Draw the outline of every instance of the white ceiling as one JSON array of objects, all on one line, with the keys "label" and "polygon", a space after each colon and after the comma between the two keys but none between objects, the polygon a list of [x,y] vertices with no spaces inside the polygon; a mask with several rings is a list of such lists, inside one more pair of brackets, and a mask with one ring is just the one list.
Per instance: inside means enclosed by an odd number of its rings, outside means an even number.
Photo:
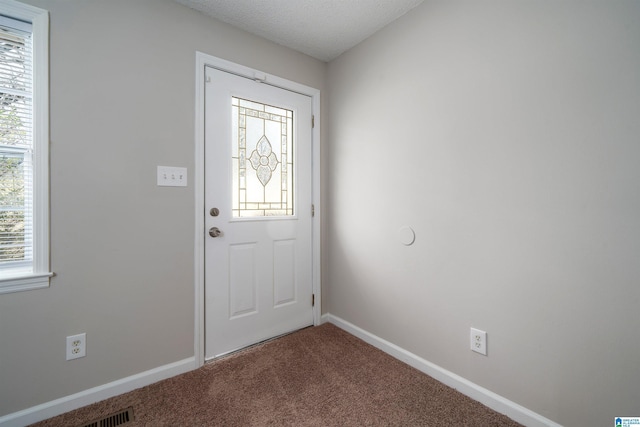
[{"label": "white ceiling", "polygon": [[177,2],[249,32],[327,62],[333,59],[420,4],[424,0],[176,0]]}]

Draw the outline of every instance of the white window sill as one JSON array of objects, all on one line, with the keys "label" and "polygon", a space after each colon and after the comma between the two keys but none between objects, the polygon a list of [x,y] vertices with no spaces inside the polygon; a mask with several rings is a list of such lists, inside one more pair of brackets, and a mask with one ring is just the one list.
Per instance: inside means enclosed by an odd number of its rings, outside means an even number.
[{"label": "white window sill", "polygon": [[50,279],[55,273],[28,273],[22,275],[3,278],[0,278],[0,294],[24,291],[49,287]]}]

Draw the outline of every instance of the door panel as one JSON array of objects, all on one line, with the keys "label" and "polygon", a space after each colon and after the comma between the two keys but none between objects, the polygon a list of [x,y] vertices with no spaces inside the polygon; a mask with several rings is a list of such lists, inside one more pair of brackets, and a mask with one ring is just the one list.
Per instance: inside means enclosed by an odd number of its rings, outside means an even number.
[{"label": "door panel", "polygon": [[290,303],[296,303],[295,270],[296,263],[295,256],[296,241],[291,239],[290,240],[276,241],[273,244],[274,264],[274,307],[278,307]]},{"label": "door panel", "polygon": [[[312,303],[312,233],[311,205],[312,201],[311,98],[208,67],[205,97],[205,222],[207,230],[215,227],[221,231],[205,237],[205,358],[210,359],[263,340],[313,324]],[[212,207],[218,209],[215,216],[209,213]]]},{"label": "door panel", "polygon": [[255,259],[256,245],[252,243],[248,244],[235,244],[229,245],[229,282],[227,283],[229,295],[229,314],[231,319],[244,315],[255,313],[257,310],[257,288],[255,266]]}]

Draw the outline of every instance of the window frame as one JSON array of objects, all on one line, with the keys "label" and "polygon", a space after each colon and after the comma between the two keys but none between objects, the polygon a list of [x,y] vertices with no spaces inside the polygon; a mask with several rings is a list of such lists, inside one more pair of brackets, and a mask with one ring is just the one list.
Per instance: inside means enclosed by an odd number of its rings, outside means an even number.
[{"label": "window frame", "polygon": [[0,0],[0,14],[14,19],[32,23],[33,61],[33,116],[32,120],[33,130],[33,192],[32,196],[33,210],[33,259],[31,272],[16,272],[12,275],[10,271],[3,272],[0,268],[0,294],[49,287],[50,279],[54,274],[50,272],[49,221],[49,12],[45,10],[13,0]]}]

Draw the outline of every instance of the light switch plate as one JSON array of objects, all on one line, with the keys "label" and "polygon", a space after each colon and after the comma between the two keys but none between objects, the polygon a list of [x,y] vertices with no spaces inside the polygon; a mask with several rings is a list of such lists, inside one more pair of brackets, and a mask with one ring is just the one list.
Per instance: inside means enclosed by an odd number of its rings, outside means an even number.
[{"label": "light switch plate", "polygon": [[170,186],[187,187],[187,168],[179,167],[157,166],[157,186]]}]

